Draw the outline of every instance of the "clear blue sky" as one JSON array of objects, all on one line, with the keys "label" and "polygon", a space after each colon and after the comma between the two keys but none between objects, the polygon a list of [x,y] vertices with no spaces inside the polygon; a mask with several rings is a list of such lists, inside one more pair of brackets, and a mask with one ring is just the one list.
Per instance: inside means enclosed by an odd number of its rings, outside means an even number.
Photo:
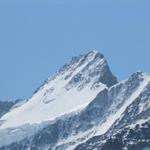
[{"label": "clear blue sky", "polygon": [[33,92],[48,76],[54,72],[72,56],[86,52],[92,49],[98,49],[105,55],[112,71],[119,79],[127,78],[130,74],[138,70],[142,70],[146,72],[150,72],[150,0],[74,0],[76,1],[68,0],[1,0],[0,3],[0,100],[7,100],[21,98],[27,98],[31,96]]}]

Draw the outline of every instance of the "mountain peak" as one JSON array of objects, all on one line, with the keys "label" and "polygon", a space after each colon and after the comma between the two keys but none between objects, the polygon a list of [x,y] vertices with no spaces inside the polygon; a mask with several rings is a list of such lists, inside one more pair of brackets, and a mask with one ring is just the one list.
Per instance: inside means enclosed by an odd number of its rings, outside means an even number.
[{"label": "mountain peak", "polygon": [[142,71],[138,71],[134,73],[130,76],[130,78],[128,79],[133,80],[144,80],[146,78],[150,78],[150,75]]},{"label": "mountain peak", "polygon": [[92,58],[95,59],[98,57],[99,59],[103,59],[104,57],[104,55],[98,51],[97,50],[93,50],[91,51],[84,55],[86,56],[85,57],[90,58],[94,57]]},{"label": "mountain peak", "polygon": [[[148,144],[149,140],[148,136],[150,124],[144,124],[149,121],[150,107],[149,103],[150,95],[150,75],[146,74],[141,71],[134,72],[128,79],[118,83],[116,77],[111,72],[104,56],[99,51],[91,50],[93,51],[74,57],[67,63],[40,88],[33,95],[29,100],[22,103],[18,103],[9,109],[10,111],[5,114],[0,120],[0,149],[32,149],[30,148],[39,149],[78,149],[101,149],[106,144],[105,149],[110,149],[110,142],[114,142],[114,149],[122,149],[128,145],[127,149],[131,149],[131,143],[137,144],[136,136],[140,136],[137,139],[143,145],[145,140]],[[116,147],[116,141],[120,143],[121,148]],[[134,134],[134,130],[139,132],[135,133]],[[125,141],[128,144],[124,145]],[[118,136],[120,140],[118,141]]]},{"label": "mountain peak", "polygon": [[97,50],[92,50],[88,53],[95,53],[95,54],[100,52]]},{"label": "mountain peak", "polygon": [[92,50],[90,51],[84,55],[94,56],[98,54],[100,54],[100,52],[96,50]]},{"label": "mountain peak", "polygon": [[[117,82],[116,77],[112,74],[106,61],[103,55],[96,51],[92,51],[86,54],[73,57],[70,62],[66,63],[56,74],[49,78],[47,82],[42,85],[26,103],[14,109],[5,115],[3,116],[2,120],[5,120],[3,124],[0,128],[4,128],[14,126],[19,126],[28,123],[39,123],[50,119],[55,118],[68,112],[84,107],[92,101],[100,91],[113,85]],[[37,114],[38,111],[38,116]],[[15,120],[14,118],[15,115]]]},{"label": "mountain peak", "polygon": [[97,50],[92,50],[87,53],[89,54],[102,54]]},{"label": "mountain peak", "polygon": [[[82,82],[84,78],[85,80],[85,82],[92,80],[96,77],[95,82],[100,82],[107,85],[109,87],[116,83],[117,83],[117,81],[116,77],[113,76],[112,72],[111,72],[106,60],[104,56],[104,55],[99,52],[95,50],[93,50],[89,52],[88,53],[73,57],[72,58],[72,59],[61,68],[56,76],[60,76],[67,74],[65,77],[65,79],[70,79],[75,77],[76,78],[80,76],[82,78]],[[76,79],[75,82],[77,81]]]},{"label": "mountain peak", "polygon": [[105,63],[107,61],[105,60],[104,55],[99,52],[95,50],[93,50],[87,53],[81,54],[80,55],[74,56],[66,63],[60,68],[59,73],[62,72],[66,71],[67,70],[71,67],[76,66],[78,67],[84,64],[85,63],[90,63],[92,61],[96,61],[96,59],[104,59]]}]

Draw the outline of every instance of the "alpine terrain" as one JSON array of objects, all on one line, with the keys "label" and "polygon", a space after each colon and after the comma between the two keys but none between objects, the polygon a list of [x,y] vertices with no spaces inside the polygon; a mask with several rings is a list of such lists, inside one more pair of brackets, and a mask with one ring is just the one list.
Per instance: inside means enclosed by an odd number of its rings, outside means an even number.
[{"label": "alpine terrain", "polygon": [[150,150],[150,75],[139,71],[140,72],[133,73],[130,77],[123,81],[118,81],[111,71],[104,56],[97,51],[93,50],[86,54],[84,54],[74,57],[57,71],[54,75],[50,76],[34,93],[29,99],[16,102],[17,103],[0,103],[0,150]]}]

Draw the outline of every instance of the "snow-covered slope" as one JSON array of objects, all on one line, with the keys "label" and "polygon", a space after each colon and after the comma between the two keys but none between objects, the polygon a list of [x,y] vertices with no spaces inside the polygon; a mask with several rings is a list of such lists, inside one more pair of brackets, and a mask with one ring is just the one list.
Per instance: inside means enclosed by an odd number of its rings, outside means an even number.
[{"label": "snow-covered slope", "polygon": [[20,126],[26,124],[40,123],[47,120],[52,120],[62,115],[76,110],[81,109],[88,105],[96,96],[99,92],[105,88],[110,86],[117,82],[115,78],[110,71],[104,56],[96,51],[92,51],[87,54],[78,56],[79,57],[73,57],[71,61],[63,66],[57,73],[48,79],[44,85],[40,87],[34,95],[24,104],[19,107],[13,109],[8,113],[1,118],[0,121],[3,122],[0,128],[1,129]]},{"label": "snow-covered slope", "polygon": [[[101,124],[99,129],[98,130],[97,135],[101,135],[107,132],[112,125],[119,119],[121,119],[122,116],[120,116],[124,113],[128,106],[130,106],[140,95],[144,90],[150,82],[150,76],[145,74],[141,72],[137,72],[137,74],[134,74],[134,77],[138,76],[137,77],[137,78],[135,82],[140,82],[137,85],[137,87],[135,87],[134,91],[132,91],[131,95],[127,97],[126,98],[124,102],[122,101],[125,93],[125,97],[126,95],[125,90],[126,92],[126,88],[124,85],[123,91],[116,93],[118,94],[117,97],[118,100],[116,102],[115,99],[112,105],[109,109],[110,112],[112,112],[108,115],[107,116],[105,121]],[[142,103],[141,105],[142,108],[141,113],[143,110],[142,104],[144,106]],[[132,80],[134,80],[133,78],[132,76]],[[111,88],[110,91],[112,90]]]},{"label": "snow-covered slope", "polygon": [[48,79],[34,94],[29,100],[19,103],[13,107],[10,112],[4,115],[0,120],[1,123],[0,128],[0,150],[60,150],[115,150],[113,149],[122,150],[142,150],[150,147],[150,87],[150,76],[142,72],[137,72],[133,74],[126,80],[118,82],[111,72],[103,55],[95,51],[92,51],[87,54],[72,58],[70,62],[66,64],[55,74]]}]

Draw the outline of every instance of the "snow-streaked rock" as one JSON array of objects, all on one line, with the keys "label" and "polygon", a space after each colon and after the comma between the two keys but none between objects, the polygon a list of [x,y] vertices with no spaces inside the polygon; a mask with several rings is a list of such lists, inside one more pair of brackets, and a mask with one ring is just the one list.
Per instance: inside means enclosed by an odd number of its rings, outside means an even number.
[{"label": "snow-streaked rock", "polygon": [[72,111],[85,107],[95,98],[98,93],[106,87],[112,85],[117,82],[115,78],[110,71],[106,61],[103,55],[95,51],[92,51],[87,54],[77,57],[73,57],[70,62],[64,65],[56,74],[49,78],[45,84],[25,103],[19,107],[15,108],[11,111],[2,117],[1,119],[3,123],[0,127],[2,129],[10,127],[14,127],[26,124],[39,123],[48,120],[52,120],[59,116]]},{"label": "snow-streaked rock", "polygon": [[[10,112],[6,114],[0,119],[1,123],[0,130],[0,145],[10,144],[16,141],[20,141],[29,137],[33,135],[33,140],[36,132],[42,133],[41,128],[47,128],[46,124],[48,123],[52,126],[57,127],[58,123],[64,124],[65,128],[68,127],[66,123],[67,121],[75,130],[79,128],[75,135],[71,130],[68,134],[65,129],[62,137],[66,134],[69,136],[76,136],[80,132],[89,130],[91,125],[93,126],[91,121],[89,124],[86,119],[88,116],[92,117],[93,121],[98,123],[95,117],[93,111],[92,107],[90,111],[90,104],[97,95],[100,92],[104,90],[117,83],[117,79],[112,74],[103,55],[96,51],[92,51],[86,54],[78,56],[72,58],[70,62],[66,63],[62,68],[48,79],[33,95],[30,99],[20,102],[13,107]],[[76,124],[78,125],[74,126],[74,122],[69,122],[69,118],[76,119]],[[82,124],[82,119],[84,119],[87,124]],[[91,116],[89,115],[87,116],[87,113],[91,113]],[[60,132],[63,129],[59,128]],[[79,113],[79,116],[75,115]]]},{"label": "snow-streaked rock", "polygon": [[131,149],[141,150],[149,148],[149,144],[150,138],[149,134],[150,109],[150,76],[142,72],[137,72],[133,74],[127,79],[123,81],[118,82],[112,74],[103,55],[95,51],[92,51],[87,54],[74,57],[57,72],[46,81],[34,94],[29,100],[19,103],[8,113],[2,117],[1,121],[4,121],[0,127],[0,150],[48,150],[107,150],[116,149],[120,150]]},{"label": "snow-streaked rock", "polygon": [[[120,149],[124,150],[124,148],[132,150],[134,146],[135,148],[136,146],[137,150],[141,150],[149,145],[150,138],[149,134],[150,128],[143,129],[143,128],[142,124],[146,124],[149,125],[150,117],[150,109],[149,105],[150,101],[150,76],[141,72],[136,72],[138,73],[133,74],[129,79],[123,82],[117,84],[111,88],[109,89],[110,95],[114,100],[110,106],[108,110],[108,113],[105,114],[106,118],[100,123],[99,124],[98,128],[96,130],[96,134],[90,138],[84,143],[76,147],[76,150],[80,150],[88,148],[89,150],[93,150],[94,148],[102,150],[107,150]],[[139,129],[139,131],[136,131],[136,130],[137,125]],[[129,133],[129,136],[125,135]],[[145,107],[140,107],[144,105]],[[139,142],[136,140],[139,139]],[[119,89],[119,93],[117,89]],[[132,129],[132,133],[130,133],[131,131]],[[142,138],[144,138],[144,142]],[[143,146],[142,144],[143,141]],[[140,146],[137,145],[139,144]]]}]

